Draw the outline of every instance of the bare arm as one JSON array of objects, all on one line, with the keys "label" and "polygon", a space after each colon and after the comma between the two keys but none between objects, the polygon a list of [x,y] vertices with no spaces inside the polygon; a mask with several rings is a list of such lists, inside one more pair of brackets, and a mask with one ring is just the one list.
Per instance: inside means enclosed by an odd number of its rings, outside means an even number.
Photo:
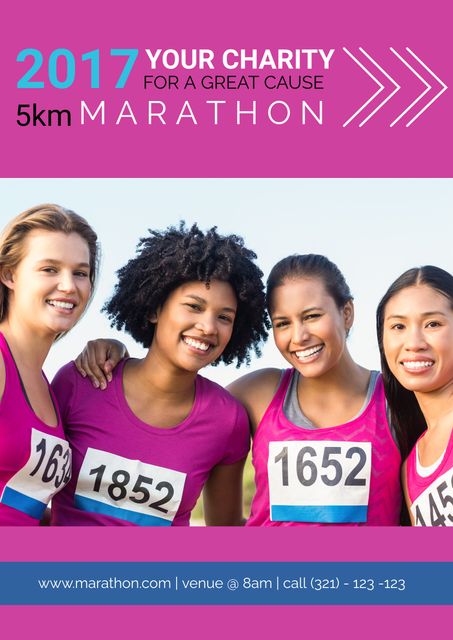
[{"label": "bare arm", "polygon": [[5,367],[3,357],[1,353],[0,354],[0,400],[2,399],[5,386],[6,378]]},{"label": "bare arm", "polygon": [[253,435],[273,397],[278,387],[281,377],[281,370],[268,368],[260,370],[243,376],[229,385],[227,389],[244,407],[248,414]]},{"label": "bare arm", "polygon": [[205,522],[207,526],[242,526],[244,523],[242,499],[242,482],[245,459],[230,465],[220,464],[213,468],[203,490],[203,502]]},{"label": "bare arm", "polygon": [[405,461],[402,466],[401,472],[401,476],[403,492],[406,505],[409,516],[410,517],[411,525],[414,526],[415,522],[412,513],[410,509],[411,503],[408,492],[407,485],[407,475],[406,471],[407,461]]},{"label": "bare arm", "polygon": [[75,360],[75,364],[80,374],[84,377],[89,377],[94,387],[102,389],[105,389],[112,378],[111,373],[121,359],[129,355],[125,345],[120,341],[112,339],[97,339],[88,342],[83,351],[79,354]]},{"label": "bare arm", "polygon": [[47,507],[40,521],[39,525],[42,526],[50,526],[51,520],[51,508]]}]

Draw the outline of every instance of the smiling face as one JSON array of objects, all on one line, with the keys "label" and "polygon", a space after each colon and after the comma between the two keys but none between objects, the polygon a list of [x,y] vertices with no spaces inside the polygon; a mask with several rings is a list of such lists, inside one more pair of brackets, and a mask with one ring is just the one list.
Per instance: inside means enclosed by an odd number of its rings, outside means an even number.
[{"label": "smiling face", "polygon": [[36,230],[28,233],[25,242],[24,257],[11,272],[3,274],[2,281],[9,290],[8,299],[8,320],[25,325],[29,325],[37,335],[55,336],[70,330],[80,317],[85,308],[91,293],[89,255],[88,245],[82,237],[75,233],[66,234],[61,232]]},{"label": "smiling face", "polygon": [[178,369],[195,372],[214,361],[220,356],[231,338],[237,306],[236,296],[230,283],[212,279],[208,286],[202,282],[196,281],[183,284],[172,291],[154,319],[156,327],[151,348],[152,353],[170,363]]},{"label": "smiling face", "polygon": [[415,285],[402,290],[393,296],[386,305],[384,316],[383,345],[386,359],[391,372],[404,387],[415,392],[429,392],[439,390],[453,383],[453,313],[451,300],[428,285]]},{"label": "smiling face", "polygon": [[351,301],[347,302],[343,308],[339,309],[336,303],[326,290],[323,281],[318,278],[299,278],[285,281],[273,290],[271,304],[271,317],[275,342],[283,357],[305,377],[319,377],[327,373],[340,364],[345,351],[345,344],[347,333],[353,322],[353,306]]}]

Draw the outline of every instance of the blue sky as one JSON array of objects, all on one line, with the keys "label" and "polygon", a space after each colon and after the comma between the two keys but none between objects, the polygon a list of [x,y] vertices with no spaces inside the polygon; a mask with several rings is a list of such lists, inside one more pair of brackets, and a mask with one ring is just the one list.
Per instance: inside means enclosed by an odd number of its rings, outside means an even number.
[{"label": "blue sky", "polygon": [[[374,312],[379,300],[391,282],[406,269],[420,264],[434,264],[453,272],[453,179],[122,179],[1,179],[0,222],[2,228],[9,219],[29,207],[44,202],[54,202],[74,210],[87,218],[99,235],[103,256],[99,283],[93,303],[79,325],[51,350],[45,369],[51,377],[61,365],[76,355],[88,339],[100,336],[117,335],[99,310],[114,288],[116,270],[133,255],[139,237],[146,235],[148,228],[163,228],[184,218],[188,223],[197,222],[204,228],[217,225],[222,233],[235,233],[244,237],[246,244],[258,254],[258,263],[266,276],[275,262],[290,253],[323,253],[335,262],[344,273],[355,299],[356,319],[349,341],[353,356],[364,366],[377,368],[379,364],[374,327]],[[203,374],[225,384],[248,370],[231,367],[207,368]],[[261,359],[252,363],[252,367],[285,365],[270,338]],[[126,336],[121,334],[132,354],[138,356],[144,352]]]}]

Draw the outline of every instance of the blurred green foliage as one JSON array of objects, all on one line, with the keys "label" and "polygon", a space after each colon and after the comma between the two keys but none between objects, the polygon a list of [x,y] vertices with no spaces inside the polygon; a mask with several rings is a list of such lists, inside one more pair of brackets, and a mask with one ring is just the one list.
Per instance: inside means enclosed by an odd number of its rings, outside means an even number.
[{"label": "blurred green foliage", "polygon": [[[243,494],[244,516],[248,518],[250,511],[251,502],[255,492],[254,471],[251,460],[251,454],[247,457],[244,471]],[[202,498],[201,496],[191,515],[191,524],[204,526]]]}]

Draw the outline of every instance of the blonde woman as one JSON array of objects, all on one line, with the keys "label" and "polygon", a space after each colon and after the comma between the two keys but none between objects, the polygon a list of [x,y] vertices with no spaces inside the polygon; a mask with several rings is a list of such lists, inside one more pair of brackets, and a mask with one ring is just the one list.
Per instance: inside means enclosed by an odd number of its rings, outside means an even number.
[{"label": "blonde woman", "polygon": [[96,276],[98,251],[96,234],[84,219],[73,212],[53,204],[45,204],[29,209],[12,220],[0,236],[0,525],[38,525],[52,496],[66,485],[71,475],[71,453],[65,437],[58,408],[41,368],[54,341],[70,330],[80,318],[92,294]]}]

